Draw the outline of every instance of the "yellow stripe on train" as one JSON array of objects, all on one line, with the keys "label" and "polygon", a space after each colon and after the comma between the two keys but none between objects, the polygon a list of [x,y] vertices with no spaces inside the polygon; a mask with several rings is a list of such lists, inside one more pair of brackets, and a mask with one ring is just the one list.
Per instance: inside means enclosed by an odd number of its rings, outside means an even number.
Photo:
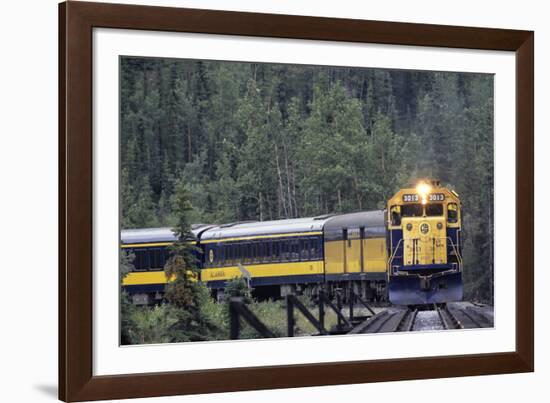
[{"label": "yellow stripe on train", "polygon": [[[288,262],[268,264],[260,264],[243,266],[250,274],[252,278],[265,277],[292,276],[324,274],[324,261],[307,261],[305,262]],[[152,272],[131,272],[123,279],[123,286],[137,285],[158,284],[165,284],[167,281],[164,271],[156,271]],[[229,266],[227,267],[209,268],[201,270],[201,279],[203,282],[216,281],[224,281],[243,276],[238,266]]]},{"label": "yellow stripe on train", "polygon": [[123,286],[136,285],[159,284],[163,284],[167,282],[167,280],[164,271],[155,271],[153,272],[132,272],[127,275],[123,280]]},{"label": "yellow stripe on train", "polygon": [[[245,265],[243,266],[250,274],[252,278],[307,275],[324,274],[323,266],[324,267],[323,261],[307,261],[305,262],[290,262],[267,264]],[[229,280],[243,275],[238,266],[231,266],[227,267],[223,267],[202,269],[201,274],[201,280],[204,282],[212,281]]]}]

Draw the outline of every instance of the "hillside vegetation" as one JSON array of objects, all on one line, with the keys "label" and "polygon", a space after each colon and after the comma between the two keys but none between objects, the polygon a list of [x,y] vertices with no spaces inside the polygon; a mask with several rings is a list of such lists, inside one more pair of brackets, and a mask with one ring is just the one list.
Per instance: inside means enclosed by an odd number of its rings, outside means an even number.
[{"label": "hillside vegetation", "polygon": [[122,224],[124,228],[174,226],[177,220],[171,209],[175,185],[180,179],[186,183],[194,209],[192,222],[219,223],[246,220],[268,220],[383,208],[387,199],[400,187],[424,177],[436,178],[459,193],[464,208],[465,270],[466,299],[492,300],[493,197],[493,75],[437,72],[162,59],[121,58],[121,186]]}]

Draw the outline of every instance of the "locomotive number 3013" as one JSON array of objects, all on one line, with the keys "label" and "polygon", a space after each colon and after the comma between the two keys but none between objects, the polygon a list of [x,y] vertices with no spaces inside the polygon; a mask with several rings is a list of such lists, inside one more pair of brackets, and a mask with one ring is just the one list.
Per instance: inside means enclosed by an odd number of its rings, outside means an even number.
[{"label": "locomotive number 3013", "polygon": [[433,193],[428,196],[428,200],[431,201],[444,201],[445,199],[445,195],[441,193]]},{"label": "locomotive number 3013", "polygon": [[403,202],[417,202],[419,201],[419,197],[418,194],[404,194],[403,197]]},{"label": "locomotive number 3013", "polygon": [[[428,195],[428,201],[433,202],[445,201],[445,195],[442,193],[434,193]],[[418,202],[420,198],[418,194],[404,194],[403,197],[403,202]]]}]

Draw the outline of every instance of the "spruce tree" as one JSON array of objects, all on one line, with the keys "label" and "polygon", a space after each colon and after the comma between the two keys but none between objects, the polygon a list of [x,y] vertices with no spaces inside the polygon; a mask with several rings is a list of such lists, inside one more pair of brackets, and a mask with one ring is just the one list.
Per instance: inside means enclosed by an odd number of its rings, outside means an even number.
[{"label": "spruce tree", "polygon": [[[123,345],[132,344],[133,336],[132,316],[136,309],[132,302],[128,293],[123,289],[121,289],[120,294],[120,343]],[[133,264],[131,263],[134,259],[135,255],[126,253],[125,251],[121,251],[119,265],[119,281],[122,287],[123,280],[133,269]]]},{"label": "spruce tree", "polygon": [[178,239],[170,248],[170,256],[164,268],[166,277],[169,281],[166,287],[165,297],[175,311],[177,321],[172,327],[172,334],[174,341],[197,341],[210,339],[217,328],[202,311],[202,307],[210,296],[207,287],[200,282],[200,274],[199,261],[197,257],[201,250],[195,246],[195,239],[191,230],[191,223],[189,219],[193,210],[189,193],[184,182],[180,179],[176,185],[173,201],[173,211],[177,221],[174,232]]}]

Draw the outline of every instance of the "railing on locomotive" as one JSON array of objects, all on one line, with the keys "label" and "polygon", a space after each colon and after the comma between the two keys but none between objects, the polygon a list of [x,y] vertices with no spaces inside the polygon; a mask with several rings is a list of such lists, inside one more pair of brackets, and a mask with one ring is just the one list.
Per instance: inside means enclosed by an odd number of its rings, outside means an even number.
[{"label": "railing on locomotive", "polygon": [[[458,262],[459,270],[457,271],[462,271],[462,265],[463,261],[458,249],[458,245],[455,244],[450,237],[443,237],[434,239],[444,239],[448,242],[457,258]],[[396,258],[401,258],[404,256],[398,256],[396,255],[399,250],[403,240],[404,239],[400,239],[397,245],[392,252],[388,260],[388,268],[393,268],[393,263]],[[391,276],[393,271],[389,269]],[[402,246],[401,249],[402,251]]]},{"label": "railing on locomotive", "polygon": [[[388,201],[388,231],[398,229],[403,231],[405,229],[402,223],[402,219],[401,210],[403,206],[408,206],[415,205],[421,209],[421,213],[408,216],[407,218],[415,220],[416,219],[420,220],[430,217],[438,216],[443,217],[445,228],[458,228],[460,231],[460,219],[459,214],[461,210],[460,201],[457,194],[445,188],[435,187],[425,184],[421,182],[415,189],[402,189]],[[393,272],[392,267],[395,259],[404,258],[403,254],[398,256],[399,251],[403,252],[404,247],[403,242],[403,238],[401,238],[396,245],[389,245],[388,274],[391,276]],[[462,258],[459,246],[448,235],[445,238],[457,259],[458,267],[458,271],[462,272]],[[438,204],[442,206],[442,211],[436,214],[426,214],[431,207]],[[417,197],[413,200],[405,200],[405,195],[409,195],[417,193]],[[430,197],[434,194],[444,194],[443,197]]]}]

